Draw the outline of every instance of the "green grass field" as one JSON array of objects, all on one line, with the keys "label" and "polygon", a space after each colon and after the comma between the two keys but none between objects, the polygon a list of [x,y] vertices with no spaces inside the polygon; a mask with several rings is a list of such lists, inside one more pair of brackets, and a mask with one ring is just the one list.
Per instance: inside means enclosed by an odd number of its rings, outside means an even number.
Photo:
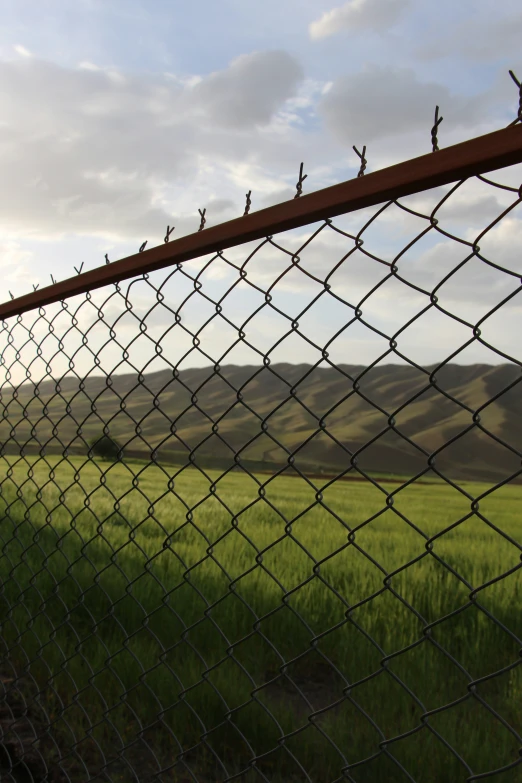
[{"label": "green grass field", "polygon": [[[338,482],[317,491],[300,478],[208,472],[135,463],[120,464],[11,458],[1,468],[0,548],[2,658],[34,677],[58,747],[77,754],[75,780],[93,780],[104,765],[114,781],[151,781],[153,772],[174,765],[156,780],[210,783],[247,769],[254,754],[258,765],[236,780],[385,782],[454,783],[517,761],[519,744],[511,731],[483,705],[486,701],[512,729],[521,733],[522,673],[520,663],[522,571],[494,580],[520,564],[522,486],[505,486],[491,493],[487,484],[462,483],[460,491],[442,483],[411,485]],[[489,779],[504,783],[522,780],[521,764]],[[195,777],[175,759],[181,749],[191,749],[186,760]],[[484,678],[510,666],[508,670],[467,690],[471,679]],[[347,775],[343,779],[342,768],[366,760]],[[469,592],[491,581],[470,603]],[[142,729],[142,741],[123,751]],[[482,517],[513,540],[502,537]],[[440,621],[427,634],[424,625]],[[429,554],[425,541],[435,535]],[[124,759],[140,771],[134,776]],[[424,711],[437,711],[421,721]]]}]

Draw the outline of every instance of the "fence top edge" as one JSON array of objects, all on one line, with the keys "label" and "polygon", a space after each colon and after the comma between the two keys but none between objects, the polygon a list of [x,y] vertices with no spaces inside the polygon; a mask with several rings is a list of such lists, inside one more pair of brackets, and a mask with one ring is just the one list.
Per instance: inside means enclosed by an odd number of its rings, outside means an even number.
[{"label": "fence top edge", "polygon": [[179,263],[309,224],[433,188],[522,162],[522,124],[517,124],[390,166],[278,204],[185,236],[94,269],[0,304],[0,319],[3,320],[107,285],[114,284]]}]

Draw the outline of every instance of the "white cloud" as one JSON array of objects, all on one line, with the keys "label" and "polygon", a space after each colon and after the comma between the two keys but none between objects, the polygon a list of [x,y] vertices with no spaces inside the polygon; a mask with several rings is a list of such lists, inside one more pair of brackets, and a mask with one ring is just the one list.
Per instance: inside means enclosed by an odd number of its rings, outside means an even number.
[{"label": "white cloud", "polygon": [[455,95],[444,85],[428,81],[421,81],[412,68],[386,67],[375,65],[369,65],[361,71],[338,78],[319,104],[318,111],[323,117],[328,128],[341,143],[361,145],[377,140],[399,135],[405,137],[423,131],[428,135],[436,104],[441,107],[441,114],[444,118],[444,132],[460,126],[472,129],[484,118],[484,94],[466,98]]},{"label": "white cloud", "polygon": [[175,74],[169,72],[165,72],[164,75],[167,79],[175,83],[184,87],[192,87],[198,84],[203,81],[203,77],[198,75],[194,75],[186,77],[182,77]]},{"label": "white cloud", "polygon": [[78,68],[81,69],[91,71],[99,71],[103,70],[101,67],[95,64],[88,61],[82,61],[78,64]]},{"label": "white cloud", "polygon": [[248,191],[251,187],[251,183],[255,182],[256,195],[261,194],[265,195],[270,194],[282,188],[284,184],[283,179],[266,173],[263,171],[262,167],[256,164],[245,162],[235,162],[226,165],[229,177],[235,184]]},{"label": "white cloud", "polygon": [[411,0],[348,0],[348,2],[341,6],[324,13],[320,19],[309,24],[309,35],[313,41],[331,36],[343,30],[352,31],[358,31],[366,29],[379,32],[383,32],[394,25],[411,5]]},{"label": "white cloud", "polygon": [[32,57],[32,55],[30,51],[25,47],[21,45],[16,45],[13,47],[15,52],[17,52],[20,56],[28,58],[28,57]]},{"label": "white cloud", "polygon": [[416,55],[420,60],[433,60],[457,53],[459,57],[480,62],[487,62],[500,56],[504,58],[509,55],[520,58],[520,43],[522,36],[522,12],[502,16],[492,15],[490,8],[487,8],[487,20],[483,13],[475,13],[467,16],[465,20],[453,26],[445,37],[424,41],[422,45],[417,48]]},{"label": "white cloud", "polygon": [[7,241],[0,244],[0,267],[3,268],[19,264],[30,260],[32,253],[26,250],[23,250],[17,242],[13,241]]},{"label": "white cloud", "polygon": [[0,243],[0,267],[2,279],[9,282],[20,282],[25,284],[36,282],[34,261],[32,252],[22,248],[18,242],[12,240],[8,240]]},{"label": "white cloud", "polygon": [[[167,194],[177,183],[195,182],[209,161],[216,169],[263,155],[263,149],[285,145],[290,149],[290,141],[262,132],[280,112],[284,115],[286,102],[296,95],[303,74],[299,63],[286,52],[266,51],[239,57],[223,70],[202,78],[177,82],[162,75],[124,74],[114,68],[102,68],[85,60],[72,69],[32,58],[0,62],[5,120],[0,127],[0,176],[11,185],[0,193],[0,205],[4,228],[11,233],[40,238],[74,233],[115,237],[143,237],[153,226],[158,233],[168,224],[184,222],[173,217]],[[187,205],[186,186],[179,202]]]},{"label": "white cloud", "polygon": [[187,104],[185,108],[206,116],[226,128],[250,128],[254,126],[267,124],[273,115],[286,99],[293,95],[304,75],[301,66],[288,53],[281,51],[268,51],[239,56],[233,61],[228,70],[212,74],[192,87],[187,96]]}]

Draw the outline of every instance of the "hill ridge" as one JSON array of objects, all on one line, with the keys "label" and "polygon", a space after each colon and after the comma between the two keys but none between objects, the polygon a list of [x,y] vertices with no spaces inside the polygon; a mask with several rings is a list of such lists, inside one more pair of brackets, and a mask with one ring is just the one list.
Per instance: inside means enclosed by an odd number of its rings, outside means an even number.
[{"label": "hill ridge", "polygon": [[[45,379],[35,385],[30,379],[17,387],[4,386],[0,391],[1,408],[0,439],[5,452],[24,443],[27,450],[46,442],[48,451],[63,449],[64,444],[75,450],[86,451],[86,444],[108,421],[110,431],[125,447],[128,454],[141,454],[146,458],[155,451],[160,459],[186,461],[192,451],[199,460],[233,465],[236,453],[245,464],[287,465],[290,456],[302,470],[347,470],[355,457],[363,469],[412,474],[427,468],[429,455],[435,453],[435,465],[447,475],[497,479],[519,471],[522,446],[522,423],[521,369],[517,364],[430,365],[422,370],[407,364],[318,366],[306,364],[276,363],[266,366],[223,364],[217,373],[212,365],[173,371],[167,368],[153,372],[78,377],[71,373],[59,379]],[[502,447],[489,433],[509,444]],[[434,372],[435,384],[429,382]]]}]

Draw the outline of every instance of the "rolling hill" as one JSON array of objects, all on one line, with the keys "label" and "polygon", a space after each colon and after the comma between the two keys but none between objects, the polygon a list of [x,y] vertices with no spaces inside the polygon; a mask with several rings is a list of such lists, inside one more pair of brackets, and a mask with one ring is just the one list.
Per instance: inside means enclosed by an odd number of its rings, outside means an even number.
[{"label": "rolling hill", "polygon": [[88,377],[82,380],[70,375],[57,381],[48,379],[35,386],[28,381],[15,389],[3,385],[0,396],[0,441],[4,453],[17,453],[22,445],[25,453],[38,453],[39,444],[46,444],[46,452],[87,453],[87,444],[107,424],[111,433],[125,448],[126,457],[150,458],[151,452],[160,460],[184,464],[192,451],[196,464],[224,467],[234,464],[235,452],[247,467],[274,469],[288,464],[289,457],[297,469],[334,475],[349,468],[352,455],[357,451],[357,465],[364,471],[414,475],[428,466],[428,455],[435,453],[435,467],[449,478],[501,480],[521,469],[522,419],[521,371],[517,365],[448,365],[436,371],[435,385],[430,385],[427,373],[413,367],[389,364],[372,368],[349,366],[315,368],[307,365],[276,364],[269,367],[225,365],[216,374],[211,366],[174,372],[167,370],[140,377],[135,374]]}]

